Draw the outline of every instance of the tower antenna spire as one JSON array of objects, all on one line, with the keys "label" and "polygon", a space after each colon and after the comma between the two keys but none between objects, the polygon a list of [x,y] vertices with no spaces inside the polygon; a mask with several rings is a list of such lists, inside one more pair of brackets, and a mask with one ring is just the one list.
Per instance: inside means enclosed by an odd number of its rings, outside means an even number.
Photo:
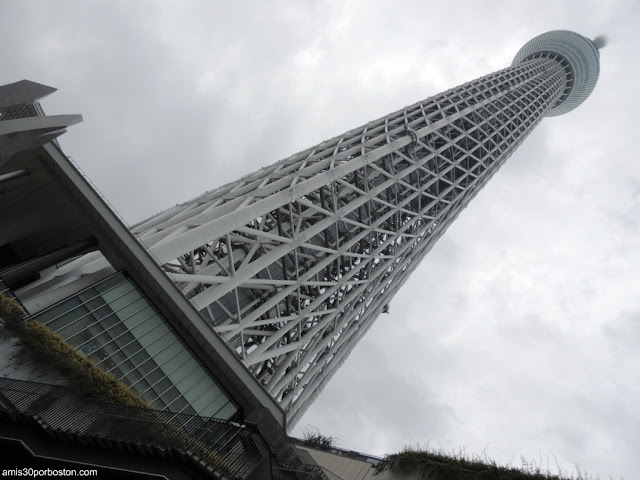
[{"label": "tower antenna spire", "polygon": [[595,47],[599,50],[600,50],[608,45],[609,41],[609,37],[607,35],[603,34],[599,34],[593,39],[593,43]]}]

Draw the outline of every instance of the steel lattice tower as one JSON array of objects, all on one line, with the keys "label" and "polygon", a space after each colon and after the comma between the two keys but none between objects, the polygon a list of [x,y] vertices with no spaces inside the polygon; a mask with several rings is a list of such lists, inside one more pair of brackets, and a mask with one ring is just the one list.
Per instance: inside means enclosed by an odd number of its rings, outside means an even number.
[{"label": "steel lattice tower", "polygon": [[517,53],[512,66],[457,87],[352,130],[157,215],[135,226],[132,231],[146,244],[164,270],[287,413],[289,428],[295,423],[379,315],[440,236],[544,117],[560,115],[578,107],[594,89],[599,73],[599,49],[605,43],[566,31],[553,31],[534,38]]}]

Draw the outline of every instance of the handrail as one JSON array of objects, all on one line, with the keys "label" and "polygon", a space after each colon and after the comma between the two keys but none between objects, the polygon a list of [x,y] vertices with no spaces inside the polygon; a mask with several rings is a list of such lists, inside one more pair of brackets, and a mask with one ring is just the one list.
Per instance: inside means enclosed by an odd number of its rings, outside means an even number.
[{"label": "handrail", "polygon": [[244,480],[270,456],[272,460],[272,478],[279,480],[342,480],[338,476],[318,465],[290,465],[274,459],[262,436],[252,425],[240,425],[231,421],[163,411],[101,403],[85,399],[68,387],[0,377],[0,418],[36,424],[52,436],[70,438],[102,447],[108,445],[128,451],[133,447],[145,451],[151,451],[162,457],[168,456],[192,462],[204,469],[213,478],[225,477],[231,480]]}]

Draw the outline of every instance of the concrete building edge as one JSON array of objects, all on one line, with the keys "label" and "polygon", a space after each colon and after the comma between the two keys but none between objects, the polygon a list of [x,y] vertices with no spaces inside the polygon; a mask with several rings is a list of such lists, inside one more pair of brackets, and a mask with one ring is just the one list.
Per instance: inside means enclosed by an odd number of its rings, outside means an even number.
[{"label": "concrete building edge", "polygon": [[[42,147],[47,154],[42,156],[42,160],[79,203],[99,233],[105,234],[99,240],[102,253],[115,268],[125,268],[171,324],[187,341],[196,354],[244,411],[245,415],[258,406],[266,407],[286,432],[288,421],[287,414],[262,385],[250,373],[227,344],[207,325],[201,316],[160,268],[147,249],[137,240],[126,226],[58,147],[49,142]],[[190,332],[195,329],[200,339]],[[238,390],[237,383],[245,387]]]}]

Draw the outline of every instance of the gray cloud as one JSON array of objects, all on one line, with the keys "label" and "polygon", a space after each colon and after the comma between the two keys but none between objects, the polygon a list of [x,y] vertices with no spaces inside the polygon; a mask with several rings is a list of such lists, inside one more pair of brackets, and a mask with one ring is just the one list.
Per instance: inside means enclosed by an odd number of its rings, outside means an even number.
[{"label": "gray cloud", "polygon": [[554,454],[569,471],[576,462],[593,474],[631,476],[640,466],[632,446],[639,444],[638,335],[640,249],[640,167],[636,151],[638,7],[633,1],[558,2],[549,0],[526,5],[521,2],[331,2],[182,2],[178,5],[154,2],[3,2],[0,14],[7,22],[0,34],[1,84],[28,78],[60,89],[43,103],[48,113],[83,113],[85,121],[60,139],[63,146],[130,223],[403,106],[508,65],[518,48],[531,37],[553,28],[569,28],[590,36],[608,32],[611,42],[602,53],[602,71],[598,86],[583,106],[563,117],[546,119],[457,220],[391,304],[391,313],[380,318],[300,423],[341,438],[343,447],[378,454],[395,451],[412,441],[479,454],[486,446],[489,456],[501,462]]}]

